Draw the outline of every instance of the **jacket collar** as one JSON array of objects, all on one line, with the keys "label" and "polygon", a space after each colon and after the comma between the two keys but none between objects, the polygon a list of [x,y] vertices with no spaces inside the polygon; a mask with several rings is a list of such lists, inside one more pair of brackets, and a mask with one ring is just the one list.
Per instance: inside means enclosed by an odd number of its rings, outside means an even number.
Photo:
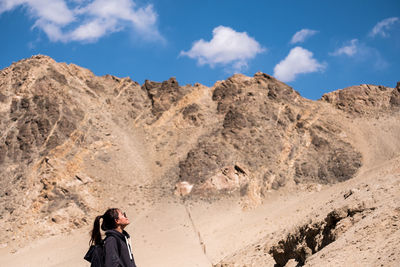
[{"label": "jacket collar", "polygon": [[105,232],[106,236],[110,236],[110,235],[118,237],[122,239],[123,240],[125,240],[125,236],[126,238],[130,238],[130,236],[124,229],[122,233],[121,233],[116,230],[112,229],[113,230],[108,230]]}]

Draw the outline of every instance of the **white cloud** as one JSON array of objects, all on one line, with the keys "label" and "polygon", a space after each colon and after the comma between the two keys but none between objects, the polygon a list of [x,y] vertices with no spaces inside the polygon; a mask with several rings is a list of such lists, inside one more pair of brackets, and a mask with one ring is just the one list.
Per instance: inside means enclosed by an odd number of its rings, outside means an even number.
[{"label": "white cloud", "polygon": [[64,34],[62,33],[61,28],[61,27],[53,23],[51,23],[41,20],[40,20],[35,23],[34,27],[37,27],[43,30],[46,34],[50,40],[56,42],[56,41],[65,40]]},{"label": "white cloud", "polygon": [[274,76],[278,79],[284,82],[289,82],[295,80],[296,76],[300,74],[307,73],[322,71],[325,69],[326,65],[325,63],[320,63],[315,59],[313,57],[313,53],[299,46],[294,48],[289,52],[288,56],[274,67]]},{"label": "white cloud", "polygon": [[65,25],[72,22],[75,18],[73,13],[67,6],[64,0],[55,0],[51,1],[41,0],[2,0],[0,3],[0,13],[14,9],[18,6],[22,6],[28,9],[31,16],[39,20],[44,21],[57,25]]},{"label": "white cloud", "polygon": [[369,46],[362,42],[357,39],[353,39],[350,41],[330,54],[328,55],[334,56],[338,56],[345,55],[350,58],[351,58],[352,62],[365,66],[373,67],[376,71],[382,71],[388,68],[389,64],[381,54],[380,51],[375,48]]},{"label": "white cloud", "polygon": [[300,43],[304,42],[306,39],[318,33],[318,31],[314,30],[306,29],[302,29],[294,34],[290,42],[291,44]]},{"label": "white cloud", "polygon": [[44,31],[51,41],[60,41],[64,42],[75,41],[91,42],[111,33],[123,30],[128,27],[132,27],[142,37],[153,40],[163,40],[156,27],[157,19],[157,14],[154,10],[152,5],[138,8],[133,0],[115,0],[111,1],[107,0],[54,0],[50,1],[46,0],[1,0],[0,5],[0,14],[20,6],[27,8],[31,17],[36,20],[33,26]]},{"label": "white cloud", "polygon": [[79,41],[92,41],[96,40],[107,33],[108,32],[112,32],[116,31],[115,27],[116,21],[114,20],[112,21],[108,20],[94,19],[82,25],[81,25],[70,33],[68,37],[72,40]]},{"label": "white cloud", "polygon": [[350,56],[350,57],[355,55],[358,51],[358,40],[356,39],[352,39],[348,45],[345,45],[340,48],[339,48],[332,53],[329,54],[333,56],[345,55]]},{"label": "white cloud", "polygon": [[386,31],[390,29],[392,26],[394,24],[399,21],[399,18],[397,17],[392,17],[383,20],[379,22],[374,26],[369,35],[369,36],[374,37],[378,35],[385,37],[389,36],[389,35]]},{"label": "white cloud", "polygon": [[209,42],[202,39],[195,42],[190,50],[186,52],[181,50],[180,56],[187,56],[193,59],[197,59],[199,65],[209,64],[212,68],[217,65],[230,66],[236,71],[239,71],[247,66],[249,60],[253,58],[258,54],[267,50],[261,46],[254,38],[248,36],[247,32],[237,32],[231,28],[223,26],[219,26],[213,29],[213,37]]}]

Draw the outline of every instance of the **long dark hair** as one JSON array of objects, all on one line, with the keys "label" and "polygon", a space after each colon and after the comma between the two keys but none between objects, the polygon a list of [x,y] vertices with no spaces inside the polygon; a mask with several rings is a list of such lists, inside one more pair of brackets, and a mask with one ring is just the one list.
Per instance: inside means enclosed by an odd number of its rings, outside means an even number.
[{"label": "long dark hair", "polygon": [[115,208],[110,208],[102,215],[96,217],[93,226],[91,233],[90,245],[96,244],[95,245],[101,244],[102,240],[100,229],[100,219],[103,219],[101,226],[101,229],[104,231],[111,230],[117,228],[116,221],[119,217],[119,212],[118,214],[119,209]]}]

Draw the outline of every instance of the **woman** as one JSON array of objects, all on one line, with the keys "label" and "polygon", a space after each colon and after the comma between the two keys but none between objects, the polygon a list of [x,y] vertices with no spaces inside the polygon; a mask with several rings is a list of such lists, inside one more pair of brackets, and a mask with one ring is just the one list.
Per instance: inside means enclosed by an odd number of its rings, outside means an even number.
[{"label": "woman", "polygon": [[101,216],[97,216],[94,222],[94,225],[91,234],[91,244],[97,245],[102,243],[100,228],[100,219],[103,219],[101,226],[101,230],[105,231],[106,237],[104,240],[105,267],[136,267],[131,248],[130,237],[128,233],[123,229],[130,223],[125,213],[116,208],[110,208]]}]

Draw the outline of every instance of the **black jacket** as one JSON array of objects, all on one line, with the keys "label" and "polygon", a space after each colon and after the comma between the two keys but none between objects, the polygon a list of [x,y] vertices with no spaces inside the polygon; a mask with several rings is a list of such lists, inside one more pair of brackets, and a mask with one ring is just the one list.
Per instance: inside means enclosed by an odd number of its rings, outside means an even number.
[{"label": "black jacket", "polygon": [[130,236],[125,230],[121,233],[115,230],[107,230],[106,233],[106,237],[104,245],[105,251],[105,267],[136,267],[135,263],[128,240]]}]

